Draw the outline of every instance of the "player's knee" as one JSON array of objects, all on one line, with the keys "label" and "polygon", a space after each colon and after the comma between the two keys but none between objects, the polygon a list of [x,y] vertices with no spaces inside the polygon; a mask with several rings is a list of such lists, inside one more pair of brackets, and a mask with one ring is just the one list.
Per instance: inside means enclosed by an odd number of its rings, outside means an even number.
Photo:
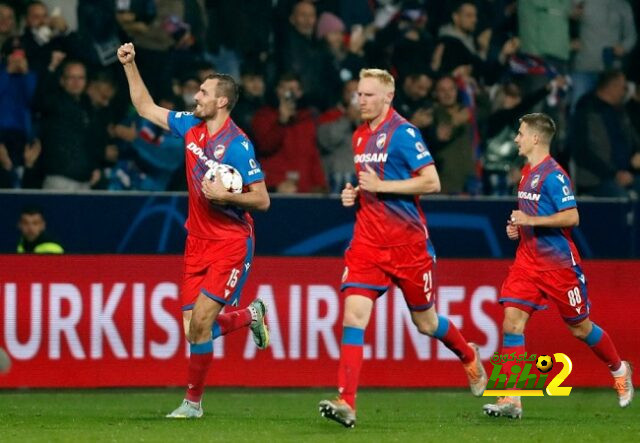
[{"label": "player's knee", "polygon": [[431,318],[425,318],[418,320],[414,319],[414,323],[420,333],[425,335],[432,336],[436,331],[438,326],[437,321],[437,316],[435,321]]},{"label": "player's knee", "polygon": [[569,329],[574,337],[578,339],[583,340],[588,336],[591,331],[591,324],[586,322],[581,323],[576,325],[568,325]]},{"label": "player's knee", "polygon": [[345,310],[343,318],[343,325],[351,327],[357,327],[361,328],[366,327],[367,317],[367,313],[354,310]]},{"label": "player's knee", "polygon": [[510,334],[523,334],[526,322],[520,320],[520,319],[505,317],[503,323],[503,332]]}]

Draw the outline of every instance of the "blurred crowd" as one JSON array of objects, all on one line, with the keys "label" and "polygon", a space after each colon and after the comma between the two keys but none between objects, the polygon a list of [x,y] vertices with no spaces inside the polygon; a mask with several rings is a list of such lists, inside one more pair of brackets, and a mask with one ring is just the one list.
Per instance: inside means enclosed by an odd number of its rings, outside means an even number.
[{"label": "blurred crowd", "polygon": [[156,102],[167,109],[191,110],[200,83],[212,72],[231,73],[241,85],[241,97],[231,116],[253,140],[270,191],[282,193],[337,193],[349,181],[354,182],[350,135],[360,122],[356,98],[358,72],[366,66],[387,69],[396,77],[395,109],[420,129],[436,161],[445,194],[511,195],[518,182],[522,164],[513,141],[521,114],[543,110],[554,118],[559,129],[551,151],[573,178],[579,195],[624,197],[640,191],[640,86],[640,50],[636,33],[640,5],[626,0],[271,0],[0,0],[0,187],[72,191],[90,189],[127,190],[185,190],[183,142],[138,116],[132,109],[116,50],[122,42],[133,41],[141,74]]}]

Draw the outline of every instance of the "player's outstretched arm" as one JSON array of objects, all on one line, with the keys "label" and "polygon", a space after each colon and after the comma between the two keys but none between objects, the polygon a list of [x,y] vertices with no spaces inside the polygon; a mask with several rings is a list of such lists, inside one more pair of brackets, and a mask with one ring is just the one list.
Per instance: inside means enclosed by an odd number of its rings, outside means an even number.
[{"label": "player's outstretched arm", "polygon": [[168,121],[169,110],[161,107],[155,104],[144,83],[135,62],[135,49],[133,43],[125,43],[118,48],[117,55],[119,60],[123,66],[128,83],[132,102],[140,116],[165,129],[169,130]]},{"label": "player's outstretched arm", "polygon": [[381,180],[373,169],[368,165],[365,166],[366,170],[359,173],[359,188],[371,192],[416,195],[435,193],[439,192],[441,188],[438,174],[435,166],[432,164],[419,169],[418,176],[403,180]]},{"label": "player's outstretched arm", "polygon": [[514,226],[529,226],[536,227],[559,228],[567,228],[577,226],[579,223],[579,214],[577,208],[571,208],[556,213],[549,216],[530,216],[519,210],[512,212],[509,222]]}]

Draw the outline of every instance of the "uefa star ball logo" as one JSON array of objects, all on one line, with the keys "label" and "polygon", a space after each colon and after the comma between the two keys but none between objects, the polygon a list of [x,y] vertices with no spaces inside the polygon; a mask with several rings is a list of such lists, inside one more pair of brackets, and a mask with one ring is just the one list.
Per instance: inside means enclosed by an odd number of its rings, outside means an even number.
[{"label": "uefa star ball logo", "polygon": [[536,362],[536,366],[539,371],[543,373],[547,373],[548,372],[552,369],[553,365],[553,361],[550,355],[542,355],[537,358]]}]

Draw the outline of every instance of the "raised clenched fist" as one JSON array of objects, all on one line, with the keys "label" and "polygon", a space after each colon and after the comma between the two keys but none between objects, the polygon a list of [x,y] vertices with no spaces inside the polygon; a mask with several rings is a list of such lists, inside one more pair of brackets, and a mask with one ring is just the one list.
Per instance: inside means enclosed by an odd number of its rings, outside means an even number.
[{"label": "raised clenched fist", "polygon": [[118,48],[117,53],[118,58],[120,62],[124,65],[130,64],[134,61],[135,55],[135,49],[133,43],[125,43]]}]

